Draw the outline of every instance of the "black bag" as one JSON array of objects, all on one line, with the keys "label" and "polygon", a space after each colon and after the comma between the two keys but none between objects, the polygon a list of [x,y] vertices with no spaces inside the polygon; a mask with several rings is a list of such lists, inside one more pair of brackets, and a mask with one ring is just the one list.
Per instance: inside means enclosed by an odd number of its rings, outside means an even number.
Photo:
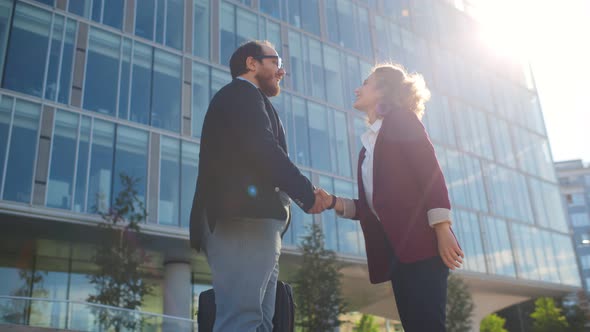
[{"label": "black bag", "polygon": [[[281,281],[277,281],[275,312],[273,318],[273,332],[294,332],[294,310],[295,308],[292,287],[288,284]],[[197,320],[198,324],[198,332],[212,332],[214,323],[216,311],[215,301],[215,297],[213,289],[206,290],[199,295]]]}]

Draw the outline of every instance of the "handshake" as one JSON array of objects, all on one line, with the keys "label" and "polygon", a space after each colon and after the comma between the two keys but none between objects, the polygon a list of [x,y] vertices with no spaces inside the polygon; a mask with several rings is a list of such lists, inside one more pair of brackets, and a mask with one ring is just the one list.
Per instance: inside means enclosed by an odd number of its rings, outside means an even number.
[{"label": "handshake", "polygon": [[314,188],[315,198],[315,202],[313,206],[307,213],[312,214],[318,214],[328,209],[332,209],[336,207],[336,205],[340,205],[336,196],[330,194],[321,188]]}]

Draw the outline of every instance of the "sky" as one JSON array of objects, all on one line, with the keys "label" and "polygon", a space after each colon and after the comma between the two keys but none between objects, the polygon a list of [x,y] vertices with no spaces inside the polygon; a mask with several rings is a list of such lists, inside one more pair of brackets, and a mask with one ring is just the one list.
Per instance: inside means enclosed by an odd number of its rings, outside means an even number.
[{"label": "sky", "polygon": [[482,22],[486,28],[488,41],[493,44],[493,48],[500,52],[514,52],[530,61],[541,104],[554,161],[581,159],[590,163],[590,0],[477,0]]}]

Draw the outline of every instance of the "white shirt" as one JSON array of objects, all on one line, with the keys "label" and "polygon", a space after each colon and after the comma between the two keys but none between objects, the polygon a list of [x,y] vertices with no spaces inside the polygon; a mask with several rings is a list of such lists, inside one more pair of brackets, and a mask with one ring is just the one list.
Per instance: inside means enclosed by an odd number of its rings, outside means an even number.
[{"label": "white shirt", "polygon": [[374,153],[374,149],[377,137],[382,124],[382,119],[377,119],[374,123],[370,125],[365,133],[361,137],[361,142],[366,150],[365,157],[361,166],[361,171],[364,190],[367,202],[369,207],[378,219],[379,217],[374,208],[373,201],[373,175]]}]

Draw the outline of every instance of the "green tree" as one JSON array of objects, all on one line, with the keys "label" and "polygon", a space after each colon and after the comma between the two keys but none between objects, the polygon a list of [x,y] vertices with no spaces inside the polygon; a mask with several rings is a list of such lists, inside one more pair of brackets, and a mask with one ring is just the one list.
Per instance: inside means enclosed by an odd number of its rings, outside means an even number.
[{"label": "green tree", "polygon": [[377,324],[374,321],[374,317],[371,315],[363,314],[360,320],[354,328],[353,331],[358,332],[379,332],[379,328]]},{"label": "green tree", "polygon": [[[149,262],[150,258],[140,244],[140,229],[139,224],[146,219],[147,213],[143,203],[138,197],[136,186],[140,179],[133,178],[124,174],[120,174],[122,189],[118,194],[112,207],[105,212],[103,208],[97,208],[104,222],[98,224],[100,238],[100,242],[92,259],[98,268],[97,272],[89,277],[90,283],[94,284],[97,293],[88,297],[86,301],[116,307],[137,310],[142,303],[144,297],[152,292],[152,286],[145,282],[141,266]],[[141,322],[130,315],[118,315],[113,311],[102,309],[95,309],[98,320],[105,330],[112,329],[117,332],[123,329],[133,330],[141,327]],[[97,197],[99,203],[105,201]]]},{"label": "green tree", "polygon": [[340,325],[339,317],[344,311],[345,307],[341,292],[340,274],[334,251],[325,249],[323,232],[319,225],[313,223],[308,229],[308,235],[304,237],[300,247],[303,261],[294,279],[294,289],[297,306],[296,325],[304,332],[328,331]]},{"label": "green tree", "polygon": [[446,315],[447,316],[446,325],[448,332],[470,332],[472,323],[471,318],[474,308],[474,304],[470,293],[467,286],[463,281],[463,280],[454,274],[450,274],[448,280]]},{"label": "green tree", "polygon": [[556,307],[554,298],[542,297],[535,300],[535,311],[531,314],[531,318],[533,318],[533,332],[566,332],[569,325],[560,308]]},{"label": "green tree", "polygon": [[480,326],[480,332],[508,332],[504,327],[506,321],[507,320],[495,314],[492,314],[487,316],[481,321]]}]

